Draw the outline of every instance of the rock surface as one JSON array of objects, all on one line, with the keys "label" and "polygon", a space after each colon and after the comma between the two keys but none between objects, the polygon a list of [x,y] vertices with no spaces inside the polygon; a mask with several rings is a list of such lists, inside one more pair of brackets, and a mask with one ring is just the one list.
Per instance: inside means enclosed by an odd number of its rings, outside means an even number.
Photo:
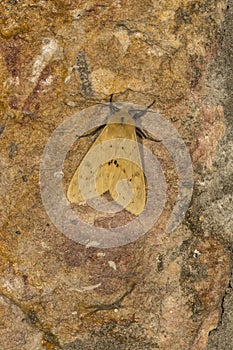
[{"label": "rock surface", "polygon": [[[216,328],[220,319],[223,297],[230,280],[230,249],[232,238],[230,212],[232,181],[228,178],[233,166],[230,160],[230,123],[224,114],[226,95],[225,74],[214,65],[223,33],[222,24],[229,8],[224,0],[184,1],[165,0],[127,1],[73,1],[69,0],[39,1],[2,0],[0,6],[0,78],[2,87],[0,97],[1,187],[0,200],[0,319],[0,348],[4,350],[95,349],[176,350],[205,349],[210,331]],[[164,230],[177,194],[177,173],[168,153],[163,147],[148,140],[143,141],[157,156],[163,168],[168,185],[166,206],[157,224],[145,235],[133,243],[115,248],[105,249],[81,245],[67,238],[51,222],[42,203],[39,184],[39,172],[40,160],[47,141],[56,127],[75,113],[95,104],[108,102],[112,93],[115,101],[131,102],[147,106],[155,99],[154,110],[163,114],[180,133],[192,156],[195,183],[192,203],[181,225],[168,236]],[[64,162],[64,188],[66,188],[78,164],[96,136],[90,136],[76,141]],[[108,220],[84,207],[80,209],[86,220],[104,227],[109,224]],[[123,224],[128,217],[125,213],[117,218],[117,223]],[[211,349],[225,349],[215,343]],[[210,73],[219,74],[211,78]]]}]

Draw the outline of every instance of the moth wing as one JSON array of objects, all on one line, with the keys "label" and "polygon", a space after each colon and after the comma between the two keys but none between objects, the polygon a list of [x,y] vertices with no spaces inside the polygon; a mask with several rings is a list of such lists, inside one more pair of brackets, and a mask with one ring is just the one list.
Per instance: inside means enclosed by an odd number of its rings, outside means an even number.
[{"label": "moth wing", "polygon": [[[97,192],[101,194],[109,190],[111,196],[116,202],[134,215],[138,215],[144,210],[146,199],[146,191],[144,175],[142,168],[141,157],[138,146],[131,142],[127,142],[127,140],[137,142],[135,128],[130,125],[124,125],[121,135],[122,140],[119,146],[122,150],[114,149],[113,161],[106,163],[99,169],[96,180],[96,186]],[[119,154],[121,154],[125,152],[125,158],[119,158]],[[120,129],[118,125],[118,131]],[[122,136],[126,136],[123,139]]]},{"label": "moth wing", "polygon": [[[112,135],[111,130],[109,130],[108,123],[102,131],[90,148],[87,153],[82,160],[75,172],[70,182],[67,192],[67,196],[68,200],[72,203],[78,203],[84,201],[83,195],[82,194],[79,187],[79,175],[86,178],[85,185],[86,189],[85,190],[85,196],[89,192],[90,194],[85,200],[94,198],[102,194],[108,191],[109,186],[107,177],[99,179],[99,191],[93,196],[93,190],[90,185],[91,183],[90,181],[93,175],[90,171],[91,166],[87,160],[89,155],[94,149],[97,145],[104,141],[109,140],[109,135]],[[81,167],[82,169],[82,176],[80,172]]]},{"label": "moth wing", "polygon": [[72,203],[78,203],[83,201],[84,200],[81,193],[79,189],[78,183],[79,167],[78,167],[73,176],[70,182],[67,192],[67,196],[68,200]]},{"label": "moth wing", "polygon": [[[114,176],[112,180],[110,189],[110,193],[113,199],[120,205],[125,206],[126,210],[130,212],[135,215],[139,215],[143,210],[145,206],[146,198],[146,192],[145,185],[144,174],[142,170],[138,165],[131,161],[128,161],[124,159],[119,159],[118,161],[119,167],[117,168],[124,170],[118,176]],[[124,205],[127,200],[127,206]]]},{"label": "moth wing", "polygon": [[[80,169],[82,166],[82,171],[80,175],[85,178],[85,200],[94,198],[108,191],[111,195],[112,199],[122,206],[128,211],[135,215],[139,215],[144,210],[146,199],[146,192],[144,176],[142,168],[140,152],[138,147],[131,143],[127,145],[127,140],[129,140],[137,142],[135,128],[133,125],[121,124],[107,124],[101,133],[91,147],[75,172],[68,188],[67,195],[68,200],[72,203],[77,203],[84,200],[78,184],[79,180],[79,174]],[[96,190],[94,194],[90,179],[94,176],[90,172],[90,165],[87,160],[88,156],[97,145],[104,141],[118,138],[122,138],[121,145],[121,151],[125,148],[125,158],[119,158],[119,150],[113,147],[112,152],[112,162],[106,162],[100,166],[96,176],[95,183]],[[115,159],[118,164],[113,164]],[[97,158],[101,157],[100,153]]]}]

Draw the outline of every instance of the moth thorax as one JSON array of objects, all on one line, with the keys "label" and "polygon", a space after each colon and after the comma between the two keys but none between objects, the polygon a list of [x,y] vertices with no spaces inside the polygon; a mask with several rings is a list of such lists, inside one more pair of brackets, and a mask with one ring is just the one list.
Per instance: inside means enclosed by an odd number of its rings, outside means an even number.
[{"label": "moth thorax", "polygon": [[108,124],[127,124],[135,126],[135,123],[133,117],[129,114],[127,109],[123,109],[114,114],[109,118]]}]

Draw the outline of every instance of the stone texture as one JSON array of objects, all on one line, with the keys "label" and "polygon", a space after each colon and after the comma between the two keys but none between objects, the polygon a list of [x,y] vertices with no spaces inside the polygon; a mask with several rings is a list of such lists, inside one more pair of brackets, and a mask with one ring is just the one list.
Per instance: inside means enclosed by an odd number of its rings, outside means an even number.
[{"label": "stone texture", "polygon": [[[225,86],[217,93],[212,83],[208,85],[208,71],[217,54],[227,2],[222,0],[200,1],[126,1],[108,2],[59,0],[51,1],[32,1],[2,0],[0,6],[0,76],[2,88],[0,96],[1,186],[0,284],[1,350],[18,349],[129,349],[148,350],[205,349],[209,332],[217,326],[221,310],[222,298],[229,283],[231,231],[230,218],[224,214],[228,197],[220,197],[224,187],[228,196],[231,186],[227,180],[231,168],[225,153],[221,154],[219,143],[227,144],[228,128],[225,121],[223,105]],[[168,185],[168,200],[162,216],[150,232],[137,241],[124,247],[104,250],[79,245],[62,235],[50,221],[42,204],[39,186],[39,163],[45,145],[52,132],[64,119],[89,106],[109,101],[110,94],[114,94],[114,101],[125,101],[148,105],[155,99],[156,103],[154,109],[164,114],[180,132],[192,155],[195,178],[194,199],[184,222],[168,237],[164,231],[168,217],[176,197],[177,175],[167,151],[147,140],[147,145],[155,152],[163,167]],[[78,163],[93,141],[94,136],[78,141],[70,151],[64,165],[64,187],[66,187]],[[84,215],[97,222],[104,220],[84,208]],[[224,182],[221,172],[224,168]]]},{"label": "stone texture", "polygon": [[[222,225],[230,231],[232,226],[232,171],[233,167],[232,160],[232,92],[231,88],[233,75],[232,70],[233,64],[232,60],[233,56],[232,33],[233,9],[229,2],[226,13],[223,29],[224,36],[221,42],[219,54],[215,61],[212,65],[209,74],[208,80],[213,92],[214,98],[217,96],[223,101],[225,118],[227,126],[224,141],[220,145],[215,162],[218,164],[218,175],[215,181],[210,182],[212,190],[212,197],[217,198],[208,209],[215,215],[214,225],[221,227]],[[232,270],[228,286],[222,298],[222,306],[217,328],[213,330],[210,334],[207,346],[208,350],[216,349],[219,350],[223,349],[228,350],[232,349],[233,325],[233,304],[232,281]],[[230,250],[232,246],[232,234],[228,240]],[[210,226],[208,221],[205,226]]]}]

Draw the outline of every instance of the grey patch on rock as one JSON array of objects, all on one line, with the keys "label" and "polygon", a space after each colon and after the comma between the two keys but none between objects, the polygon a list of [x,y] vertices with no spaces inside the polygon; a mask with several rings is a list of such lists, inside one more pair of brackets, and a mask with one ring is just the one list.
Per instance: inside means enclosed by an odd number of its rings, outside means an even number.
[{"label": "grey patch on rock", "polygon": [[122,325],[112,322],[104,326],[97,331],[94,331],[89,339],[84,341],[77,339],[73,342],[65,345],[62,350],[91,350],[95,349],[102,350],[150,350],[154,350],[159,349],[158,344],[154,341],[146,337],[143,330],[139,324],[133,323],[129,323]]},{"label": "grey patch on rock", "polygon": [[79,350],[83,349],[83,343],[80,339],[76,339],[76,340],[70,343],[65,345],[63,348],[63,350]]},{"label": "grey patch on rock", "polygon": [[0,125],[0,136],[2,134],[5,128],[5,126]]},{"label": "grey patch on rock", "polygon": [[230,283],[223,298],[222,305],[222,312],[220,317],[219,324],[217,328],[210,332],[209,339],[207,345],[206,350],[232,350],[233,325],[233,274],[232,274]]},{"label": "grey patch on rock", "polygon": [[[217,228],[223,231],[232,232],[232,214],[233,210],[232,191],[233,166],[232,151],[233,146],[232,141],[232,132],[233,120],[232,116],[233,112],[233,96],[232,92],[233,76],[232,72],[233,68],[233,49],[232,36],[233,14],[233,7],[229,0],[226,10],[225,19],[222,30],[222,39],[219,45],[220,49],[219,54],[215,61],[210,67],[208,77],[208,84],[212,89],[210,100],[218,104],[222,104],[224,108],[226,127],[226,132],[220,144],[217,156],[215,162],[215,173],[212,178],[207,180],[207,193],[203,194],[207,201],[209,196],[210,206],[206,205],[204,216],[208,215],[209,219],[213,218],[211,224],[215,228],[214,232]],[[210,332],[209,338],[206,350],[232,350],[233,326],[233,270],[231,280],[222,301],[222,309],[218,327],[214,330]],[[226,246],[232,247],[232,236],[229,235],[226,239]],[[208,223],[209,227],[211,229],[210,223]]]},{"label": "grey patch on rock", "polygon": [[57,336],[49,331],[45,331],[43,335],[43,340],[47,342],[52,345],[54,345],[60,348],[60,346],[59,341]]},{"label": "grey patch on rock", "polygon": [[82,50],[81,49],[78,53],[76,60],[76,64],[74,68],[79,72],[79,75],[81,83],[81,87],[82,91],[85,96],[92,96],[93,94],[92,85],[90,76],[90,72],[88,64],[86,58],[85,52]]},{"label": "grey patch on rock", "polygon": [[9,146],[7,148],[8,153],[9,157],[10,158],[12,159],[16,154],[18,150],[18,145],[13,142],[11,142]]},{"label": "grey patch on rock", "polygon": [[[232,150],[233,146],[232,137],[232,114],[233,96],[232,91],[233,77],[232,73],[233,61],[232,28],[232,18],[233,10],[228,7],[224,23],[221,34],[221,39],[219,43],[219,53],[214,62],[209,67],[206,84],[209,88],[209,92],[204,102],[206,105],[215,106],[222,105],[224,109],[226,132],[219,143],[214,164],[213,162],[214,169],[208,173],[201,172],[202,176],[200,180],[204,185],[204,192],[203,186],[197,183],[194,191],[192,213],[199,213],[204,216],[205,221],[198,224],[206,234],[219,233],[219,238],[226,243],[225,241],[230,239],[230,234],[232,231],[232,213],[233,209],[232,194],[233,165]],[[224,232],[228,232],[228,237],[224,237]],[[191,219],[194,220],[194,215]]]},{"label": "grey patch on rock", "polygon": [[30,310],[27,315],[27,318],[26,319],[29,324],[34,324],[39,323],[39,320],[34,310]]}]

